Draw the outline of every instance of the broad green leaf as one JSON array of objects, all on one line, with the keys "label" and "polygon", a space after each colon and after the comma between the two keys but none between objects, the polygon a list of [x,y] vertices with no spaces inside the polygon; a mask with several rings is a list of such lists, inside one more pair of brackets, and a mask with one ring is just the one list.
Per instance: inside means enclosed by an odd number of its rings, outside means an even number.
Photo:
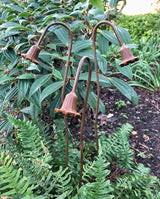
[{"label": "broad green leaf", "polygon": [[137,105],[138,103],[138,98],[137,94],[132,87],[122,80],[117,78],[111,77],[113,78],[109,77],[111,78],[108,78],[113,85],[126,97],[132,101],[133,103]]},{"label": "broad green leaf", "polygon": [[71,11],[70,15],[75,17],[79,16],[77,17],[81,17],[83,12],[79,10],[77,10],[72,12]]},{"label": "broad green leaf", "polygon": [[100,14],[102,15],[96,15],[92,18],[94,19],[98,19],[96,20],[102,21],[107,19],[107,16],[104,14]]},{"label": "broad green leaf", "polygon": [[26,73],[21,75],[17,78],[20,79],[35,79],[36,77],[36,75],[28,73]]},{"label": "broad green leaf", "polygon": [[14,49],[16,53],[18,51],[21,46],[26,45],[26,43],[21,43],[17,45],[16,45]]},{"label": "broad green leaf", "polygon": [[22,79],[21,78],[18,82],[18,87],[19,93],[22,97],[26,97],[27,94],[30,86],[30,80]]},{"label": "broad green leaf", "polygon": [[128,43],[130,43],[131,38],[129,32],[125,29],[122,27],[120,27],[116,26],[116,29],[119,34],[119,35],[123,42]]},{"label": "broad green leaf", "polygon": [[54,76],[58,79],[60,80],[63,79],[61,73],[59,71],[54,69],[52,72],[53,76]]},{"label": "broad green leaf", "polygon": [[105,13],[100,9],[96,8],[98,9],[94,9],[94,8],[90,10],[89,11],[88,13],[92,15],[96,15],[103,14]]},{"label": "broad green leaf", "polygon": [[119,67],[117,64],[117,69],[124,75],[130,79],[132,79],[132,74],[133,76],[132,71],[132,70],[130,66],[128,65],[129,66]]},{"label": "broad green leaf", "polygon": [[55,108],[59,108],[61,104],[61,93],[58,93],[54,99],[54,100],[50,105],[50,114],[53,116],[55,113]]},{"label": "broad green leaf", "polygon": [[15,96],[16,94],[17,96],[18,90],[17,86],[13,86],[15,87],[12,87],[6,95],[5,98],[6,101],[8,101],[12,100]]},{"label": "broad green leaf", "polygon": [[30,109],[29,108],[31,117],[33,120],[37,120],[37,118],[40,113],[40,111],[41,109],[36,106],[35,105],[31,103],[31,106],[29,107]]},{"label": "broad green leaf", "polygon": [[35,92],[37,92],[39,88],[45,84],[51,77],[51,75],[49,74],[45,75],[44,75],[34,81],[30,89],[29,95],[29,99]]},{"label": "broad green leaf", "polygon": [[14,62],[16,59],[16,55],[14,50],[12,49],[9,50],[7,49],[3,51],[3,55],[9,60],[12,62]]},{"label": "broad green leaf", "polygon": [[117,45],[120,45],[115,35],[112,33],[108,31],[104,30],[103,30],[99,32],[101,33],[100,34],[104,36],[107,40]]},{"label": "broad green leaf", "polygon": [[117,2],[117,0],[109,0],[109,4],[111,8],[114,8],[116,6]]},{"label": "broad green leaf", "polygon": [[72,52],[76,53],[81,50],[83,50],[92,46],[92,41],[90,40],[80,40],[82,41],[77,41],[77,42],[73,44],[72,51]]},{"label": "broad green leaf", "polygon": [[60,40],[63,44],[68,45],[69,43],[69,38],[68,31],[65,29],[63,28],[59,28],[55,30],[55,33]]},{"label": "broad green leaf", "polygon": [[14,30],[7,32],[0,35],[0,40],[5,39],[7,37],[8,37],[19,34],[19,31],[15,31]]},{"label": "broad green leaf", "polygon": [[24,30],[32,32],[34,32],[32,29],[24,27],[25,26],[19,26],[21,25],[14,27],[13,27],[9,29],[10,31],[13,30]]},{"label": "broad green leaf", "polygon": [[64,14],[59,14],[61,13],[57,14],[57,13],[52,16],[55,17],[57,19],[67,18],[71,18],[71,16]]},{"label": "broad green leaf", "polygon": [[15,5],[11,4],[10,6],[8,3],[7,7],[9,7],[13,10],[20,12],[20,13],[23,12],[24,9],[20,6]]},{"label": "broad green leaf", "polygon": [[[88,99],[87,103],[93,108],[95,109],[96,108],[97,96],[93,91],[89,93]],[[103,113],[105,113],[105,107],[101,99],[99,99],[99,110]],[[81,90],[81,94],[84,99],[85,97],[85,88],[82,92]]]},{"label": "broad green leaf", "polygon": [[7,28],[19,26],[19,23],[13,22],[6,22],[7,23],[3,23],[1,26],[0,24],[0,28]]},{"label": "broad green leaf", "polygon": [[29,67],[25,69],[28,71],[36,70],[36,71],[40,72],[40,70],[38,66],[39,65],[37,65],[33,63],[31,63]]},{"label": "broad green leaf", "polygon": [[41,102],[47,97],[51,94],[53,93],[63,86],[63,81],[57,81],[59,82],[55,82],[51,84],[44,89],[41,94],[40,100]]},{"label": "broad green leaf", "polygon": [[29,101],[33,103],[36,107],[41,108],[40,96],[40,92],[38,91],[36,92],[32,95],[32,96],[28,98]]},{"label": "broad green leaf", "polygon": [[[100,69],[103,73],[106,73],[107,66],[107,62],[102,56],[98,50],[96,50],[97,59],[98,65]],[[87,56],[92,60],[94,61],[93,50],[89,49],[85,50],[84,50],[77,53],[77,55],[81,57],[86,56]]]},{"label": "broad green leaf", "polygon": [[4,82],[13,80],[15,78],[7,76],[2,76],[4,77],[0,77],[0,84],[4,83]]},{"label": "broad green leaf", "polygon": [[32,14],[28,12],[24,12],[26,11],[22,12],[17,16],[22,17],[27,17],[27,18],[31,16],[32,16]]},{"label": "broad green leaf", "polygon": [[98,47],[100,48],[98,48],[101,54],[102,54],[106,55],[107,53],[108,48],[109,44],[109,42],[104,36],[100,34],[98,38]]},{"label": "broad green leaf", "polygon": [[[99,81],[100,85],[106,87],[110,87],[111,85],[110,81],[107,79],[109,78],[104,76],[100,74],[98,75],[99,77]],[[80,80],[88,80],[88,72],[84,73],[81,73],[79,79]],[[94,72],[92,72],[91,79],[91,81],[96,82],[97,81],[96,78],[96,73]]]},{"label": "broad green leaf", "polygon": [[5,71],[0,71],[0,79],[3,74],[4,76]]},{"label": "broad green leaf", "polygon": [[98,65],[103,74],[106,74],[107,70],[107,62],[105,58],[101,57],[101,59],[97,61],[98,63]]},{"label": "broad green leaf", "polygon": [[90,0],[90,1],[93,6],[102,10],[104,10],[103,4],[103,0]]}]

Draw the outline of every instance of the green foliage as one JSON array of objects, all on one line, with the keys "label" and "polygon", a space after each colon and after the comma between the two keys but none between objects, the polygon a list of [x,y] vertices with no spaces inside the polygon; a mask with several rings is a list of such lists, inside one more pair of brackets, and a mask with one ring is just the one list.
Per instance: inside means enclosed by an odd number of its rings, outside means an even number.
[{"label": "green foliage", "polygon": [[103,155],[102,149],[100,144],[99,154],[95,161],[88,165],[84,168],[83,181],[87,183],[82,186],[78,191],[78,198],[82,198],[89,199],[89,198],[96,199],[102,199],[104,198],[111,199],[115,196],[112,195],[113,189],[109,180],[107,180],[105,179],[109,176],[110,172],[108,168],[109,168],[109,163],[108,163]]},{"label": "green foliage", "polygon": [[[54,125],[54,132],[41,122],[37,122],[35,126],[32,122],[18,120],[8,114],[8,119],[14,125],[13,137],[4,138],[5,142],[1,143],[0,174],[0,192],[1,196],[17,198],[57,198],[68,199],[72,198],[76,199],[81,198],[87,199],[88,198],[125,198],[154,198],[158,197],[158,184],[159,182],[156,177],[151,177],[149,174],[149,170],[142,165],[137,166],[132,163],[133,152],[130,148],[128,140],[129,135],[132,129],[132,126],[128,124],[122,126],[117,132],[112,134],[107,138],[103,132],[100,133],[99,151],[99,155],[92,160],[87,160],[88,154],[84,154],[84,166],[82,187],[78,189],[79,170],[80,154],[78,150],[78,144],[70,134],[69,155],[69,168],[66,168],[64,164],[65,160],[65,147],[64,126],[61,120],[57,120]],[[114,182],[111,182],[110,177],[112,174],[110,168],[115,162],[117,167],[125,170],[125,173],[118,177],[115,176]]]},{"label": "green foliage", "polygon": [[[68,79],[72,78],[75,74],[79,60],[84,55],[90,56],[93,66],[94,62],[93,57],[92,42],[90,38],[95,24],[103,20],[110,20],[117,16],[116,8],[117,2],[113,0],[104,2],[103,5],[105,9],[105,12],[98,8],[93,7],[89,2],[81,1],[66,1],[66,2],[46,0],[47,1],[14,1],[10,0],[6,1],[5,0],[0,2],[0,15],[1,13],[0,22],[0,102],[1,102],[0,106],[3,114],[0,114],[2,118],[3,127],[1,131],[11,124],[8,123],[4,125],[4,120],[6,120],[6,113],[13,113],[21,118],[24,113],[34,120],[44,111],[44,107],[47,103],[47,107],[52,117],[55,117],[55,106],[60,107],[61,104],[60,95],[63,82],[65,63],[67,59],[69,40],[69,35],[66,29],[61,26],[54,26],[49,28],[47,36],[42,43],[42,48],[38,60],[40,64],[36,65],[22,58],[19,54],[27,52],[31,45],[35,44],[46,26],[51,22],[56,21],[64,22],[69,26],[72,31],[74,36],[71,60],[70,59],[72,67],[69,68]],[[97,35],[98,46],[97,53],[98,64],[101,72],[107,75],[107,65],[111,63],[106,62],[110,41],[114,44],[119,45],[116,37],[108,27],[107,28],[101,27],[101,31]],[[117,27],[117,30],[125,43],[130,43],[130,35],[123,27]],[[97,96],[94,93],[94,87],[91,86],[91,97],[92,101],[90,104],[94,109]],[[66,91],[67,92],[71,91],[72,81],[68,81]],[[103,85],[107,86],[111,86],[107,79],[105,82],[103,77]],[[100,105],[100,111],[104,112],[104,106],[101,100]],[[85,85],[85,83],[82,79],[77,88],[81,90],[81,84]],[[102,4],[100,1],[92,1],[96,2],[95,6]],[[83,72],[87,72],[86,67]],[[12,128],[6,130],[10,132]],[[112,9],[112,14],[110,13],[110,9]],[[81,95],[80,99],[85,96]],[[130,85],[126,88],[130,89]],[[112,56],[113,52],[109,54]],[[54,100],[55,105],[52,104]],[[132,100],[130,96],[128,98]],[[116,88],[121,89],[121,87]]]},{"label": "green foliage", "polygon": [[[23,121],[14,119],[13,117],[8,115],[9,120],[16,128],[16,132],[13,133],[16,137],[16,145],[12,142],[13,146],[10,143],[6,148],[13,157],[12,165],[12,172],[14,177],[16,170],[13,169],[21,170],[23,173],[23,177],[24,175],[28,185],[18,184],[17,187],[21,186],[21,192],[24,185],[24,192],[29,186],[29,190],[34,192],[34,195],[31,197],[42,196],[45,198],[49,198],[58,196],[64,198],[68,196],[72,192],[72,187],[66,185],[70,183],[70,173],[67,173],[67,168],[63,169],[62,166],[58,166],[54,167],[52,162],[54,159],[50,153],[49,150],[44,144],[46,142],[45,140],[43,144],[43,139],[40,135],[40,129],[35,126],[31,122],[24,120]],[[7,191],[8,196],[12,195],[16,197],[18,193],[14,192],[9,194]],[[24,180],[22,177],[18,176],[23,183]],[[5,184],[2,184],[3,190],[5,189]],[[3,175],[7,175],[7,173],[2,173],[2,179]],[[11,182],[7,182],[9,183],[8,188],[13,184],[10,185]],[[28,191],[25,196],[29,197]],[[16,150],[15,149],[16,146]]]},{"label": "green foliage", "polygon": [[[153,199],[159,198],[159,187],[158,189],[159,184],[157,183],[156,178],[152,177],[149,175],[150,171],[150,169],[144,167],[144,165],[140,164],[133,172],[133,174],[127,174],[117,179],[117,181],[115,185],[115,198],[119,199],[124,198],[129,199],[129,198],[133,199],[146,198],[146,199],[155,198]],[[155,186],[152,186],[153,185]]]},{"label": "green foliage", "polygon": [[27,179],[24,175],[23,177],[22,173],[21,168],[17,169],[13,158],[6,153],[1,152],[0,163],[0,174],[1,178],[0,187],[0,195],[3,196],[15,195],[16,197],[14,198],[21,198],[24,196],[28,195],[28,196],[32,194],[32,191],[27,190],[29,186],[29,182],[28,184]]},{"label": "green foliage", "polygon": [[130,82],[131,85],[139,86],[143,87],[152,91],[157,91],[160,87],[160,64],[159,59],[160,55],[159,40],[159,36],[157,36],[153,35],[152,37],[145,39],[139,41],[139,48],[138,52],[136,51],[138,50],[134,49],[136,55],[137,53],[139,54],[140,58],[140,60],[132,65],[133,77],[133,81]]},{"label": "green foliage", "polygon": [[129,135],[133,128],[130,124],[126,123],[128,124],[122,125],[121,129],[120,127],[117,132],[113,133],[106,139],[106,137],[105,132],[100,132],[100,134],[102,141],[103,148],[102,150],[106,157],[110,162],[115,161],[118,167],[124,168],[129,171],[130,170],[132,169],[133,163],[132,161],[133,157],[133,150],[130,149],[130,146],[128,142]]},{"label": "green foliage", "polygon": [[118,25],[123,27],[128,30],[132,38],[136,38],[138,40],[143,37],[147,37],[148,39],[153,33],[157,34],[159,33],[160,21],[159,17],[159,13],[155,13],[157,14],[149,14],[139,15],[131,16],[123,15],[116,21]]},{"label": "green foliage", "polygon": [[93,6],[102,10],[104,10],[103,4],[103,0],[90,0],[90,1]]}]

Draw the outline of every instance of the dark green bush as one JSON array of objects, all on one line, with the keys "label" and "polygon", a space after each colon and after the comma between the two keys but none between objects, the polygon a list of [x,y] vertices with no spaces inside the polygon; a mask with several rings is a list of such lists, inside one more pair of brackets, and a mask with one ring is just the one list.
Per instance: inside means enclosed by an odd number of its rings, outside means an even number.
[{"label": "dark green bush", "polygon": [[121,15],[123,16],[119,18],[117,22],[118,26],[121,26],[128,30],[131,36],[131,38],[135,38],[149,37],[153,34],[156,33],[154,34],[160,33],[160,17],[159,13],[155,13],[157,14],[151,14],[137,15],[133,16]]}]

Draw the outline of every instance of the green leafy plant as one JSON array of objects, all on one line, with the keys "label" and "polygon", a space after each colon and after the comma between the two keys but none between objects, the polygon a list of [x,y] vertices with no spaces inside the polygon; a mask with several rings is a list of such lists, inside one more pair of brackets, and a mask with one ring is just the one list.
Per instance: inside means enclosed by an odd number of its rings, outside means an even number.
[{"label": "green leafy plant", "polygon": [[150,90],[152,91],[156,91],[159,89],[160,85],[160,68],[159,59],[160,55],[159,42],[159,37],[153,35],[153,36],[147,39],[141,40],[139,42],[139,49],[141,52],[139,53],[140,59],[138,63],[132,65],[133,77],[133,81],[130,82],[130,85],[140,86]]},{"label": "green leafy plant", "polygon": [[[92,42],[90,38],[93,29],[96,23],[102,20],[111,19],[111,15],[116,17],[116,12],[110,13],[110,8],[113,9],[117,5],[117,1],[107,1],[106,6],[109,2],[109,7],[105,6],[106,12],[94,7],[87,2],[69,1],[61,3],[60,1],[44,1],[34,2],[30,1],[24,2],[10,1],[2,1],[0,11],[1,15],[0,38],[0,89],[1,125],[0,130],[7,129],[8,134],[12,129],[12,125],[6,120],[6,113],[12,113],[21,118],[23,114],[27,115],[34,120],[44,111],[44,107],[47,107],[52,117],[55,117],[54,107],[60,107],[61,102],[60,97],[61,88],[63,84],[64,68],[67,57],[68,50],[69,36],[65,29],[59,26],[50,28],[47,36],[43,42],[41,52],[39,56],[40,65],[36,65],[19,57],[21,53],[26,53],[31,44],[35,44],[48,23],[55,21],[65,22],[69,26],[73,33],[74,38],[73,43],[71,62],[72,67],[69,70],[66,92],[70,91],[72,83],[72,79],[75,75],[78,63],[80,59],[84,54],[90,57],[93,64]],[[107,60],[106,62],[110,42],[116,45],[118,44],[116,37],[110,30],[102,27],[101,31],[98,34],[98,47],[97,51],[98,63],[102,76],[100,73],[100,85],[108,87],[112,85],[116,86],[127,97],[135,103],[137,103],[138,99],[136,93],[128,84],[121,80],[107,76]],[[93,72],[92,79],[93,83],[90,89],[90,93],[88,102],[94,109],[97,97],[94,91],[95,75]],[[130,43],[130,36],[127,31],[121,27],[117,27],[117,30],[125,43]],[[78,86],[79,90],[82,90],[82,85],[85,85],[85,78],[81,78],[81,82]],[[104,106],[101,100],[100,103],[100,111],[104,112]],[[84,96],[83,91],[78,94],[80,100]],[[85,68],[83,72],[87,72]],[[111,50],[109,55],[112,55]],[[125,93],[123,88],[127,91]]]},{"label": "green leafy plant", "polygon": [[133,16],[122,15],[122,17],[119,17],[117,21],[118,25],[123,27],[129,31],[130,33],[132,38],[135,38],[139,40],[139,38],[145,37],[148,38],[152,36],[152,34],[156,34],[159,33],[159,28],[160,24],[159,19],[159,13],[155,13],[155,14],[148,13],[148,14],[141,15],[137,15]]},{"label": "green leafy plant", "polygon": [[121,100],[118,101],[114,103],[117,105],[117,110],[121,109],[122,107],[126,106],[126,105],[125,101]]},{"label": "green leafy plant", "polygon": [[[78,190],[78,182],[79,160],[78,158],[80,155],[77,148],[77,141],[75,141],[70,134],[69,161],[69,168],[66,168],[64,164],[64,144],[64,126],[58,119],[54,128],[54,133],[40,121],[35,125],[31,122],[24,120],[18,120],[8,114],[8,118],[14,127],[13,136],[4,138],[6,141],[0,144],[1,149],[0,180],[0,192],[1,196],[6,196],[16,198],[75,198],[102,198],[106,197],[111,198],[134,198],[138,197],[145,198],[154,198],[158,197],[159,190],[158,185],[159,182],[157,178],[149,176],[149,170],[142,165],[137,166],[133,164],[132,160],[133,156],[133,152],[130,148],[128,140],[129,135],[132,130],[132,126],[128,124],[122,126],[117,132],[112,134],[107,138],[104,132],[100,132],[100,148],[98,157],[93,158],[93,160],[87,160],[88,154],[84,156],[83,186]],[[113,181],[111,177],[114,174],[112,170],[113,165],[124,171],[120,176],[115,176]],[[45,132],[47,136],[43,136]]]}]

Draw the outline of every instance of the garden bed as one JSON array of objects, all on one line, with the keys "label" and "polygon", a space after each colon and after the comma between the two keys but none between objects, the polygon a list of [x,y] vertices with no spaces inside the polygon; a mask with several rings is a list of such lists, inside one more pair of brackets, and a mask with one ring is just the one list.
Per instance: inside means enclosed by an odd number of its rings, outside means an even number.
[{"label": "garden bed", "polygon": [[[137,106],[135,105],[126,98],[118,91],[112,90],[107,88],[101,89],[101,98],[103,102],[106,106],[106,110],[105,114],[99,114],[98,118],[98,130],[106,132],[106,136],[113,132],[115,132],[117,128],[126,123],[130,123],[134,128],[131,136],[130,137],[130,144],[135,153],[135,158],[134,160],[136,164],[143,163],[147,167],[151,168],[151,174],[156,176],[160,178],[160,152],[159,154],[160,148],[160,91],[155,92],[151,92],[141,88],[135,88],[139,98],[139,105]],[[94,111],[89,108],[86,115],[86,124],[84,128],[84,139],[86,142],[94,138],[94,131],[93,133],[94,125],[93,121],[94,117]],[[80,124],[80,119],[71,119],[71,130],[72,134],[77,138],[79,137],[78,131],[76,127]]]}]

